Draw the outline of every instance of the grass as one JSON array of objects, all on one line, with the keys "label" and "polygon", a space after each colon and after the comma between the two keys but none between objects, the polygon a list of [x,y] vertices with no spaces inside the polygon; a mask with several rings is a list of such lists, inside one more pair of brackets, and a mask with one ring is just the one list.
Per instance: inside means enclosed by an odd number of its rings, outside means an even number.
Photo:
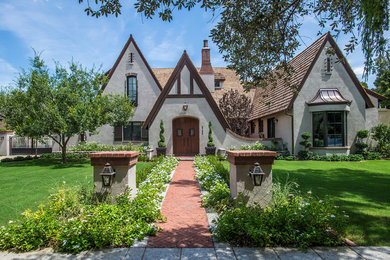
[{"label": "grass", "polygon": [[[345,210],[350,217],[350,222],[347,230],[349,239],[360,245],[390,246],[390,160],[355,162],[332,162],[310,161],[282,161],[277,160],[273,167],[273,173],[274,181],[279,178],[282,182],[287,178],[296,182],[300,185],[299,189],[303,192],[312,191],[315,196],[322,198],[328,195],[334,199],[336,205],[340,206],[340,209]],[[228,167],[228,163],[224,164]]]},{"label": "grass", "polygon": [[[39,160],[24,161],[18,162],[0,163],[0,225],[6,224],[9,220],[17,218],[20,214],[28,208],[33,210],[37,209],[38,205],[46,201],[49,195],[57,191],[64,181],[67,186],[74,186],[93,187],[93,168],[90,164],[90,160],[81,160],[71,161],[67,164],[62,164],[59,160],[53,159],[41,159]],[[136,166],[138,171],[147,167],[151,163],[139,162]]]}]

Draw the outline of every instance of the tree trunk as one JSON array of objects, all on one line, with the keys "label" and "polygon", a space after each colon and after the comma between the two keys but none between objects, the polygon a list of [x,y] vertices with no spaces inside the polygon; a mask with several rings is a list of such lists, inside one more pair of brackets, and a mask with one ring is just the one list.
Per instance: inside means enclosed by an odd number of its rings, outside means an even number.
[{"label": "tree trunk", "polygon": [[63,134],[62,139],[62,148],[61,146],[62,154],[62,162],[64,165],[67,161],[66,160],[66,146],[65,137]]}]

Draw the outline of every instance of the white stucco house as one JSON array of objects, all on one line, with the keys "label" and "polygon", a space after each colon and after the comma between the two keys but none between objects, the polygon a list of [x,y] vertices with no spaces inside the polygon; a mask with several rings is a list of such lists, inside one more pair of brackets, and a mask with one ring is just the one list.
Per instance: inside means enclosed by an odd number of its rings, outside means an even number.
[{"label": "white stucco house", "polygon": [[[202,50],[202,63],[200,68],[195,67],[185,50],[175,68],[151,68],[134,39],[130,36],[113,66],[108,72],[109,81],[102,89],[104,94],[115,93],[127,95],[136,107],[132,120],[127,126],[117,127],[106,125],[100,128],[98,134],[74,138],[71,144],[76,144],[85,138],[90,142],[96,142],[108,144],[120,144],[128,142],[147,144],[155,149],[159,140],[160,120],[164,122],[167,154],[184,155],[204,154],[208,136],[208,121],[213,122],[213,134],[216,147],[228,149],[233,146],[237,147],[259,141],[269,146],[275,140],[284,145],[290,153],[295,154],[301,149],[299,144],[302,132],[312,133],[313,151],[319,154],[336,153],[348,154],[353,149],[356,133],[359,129],[368,129],[378,123],[378,103],[385,97],[363,88],[331,36],[327,33],[321,37],[305,50],[288,63],[296,70],[291,81],[298,88],[292,88],[279,80],[276,85],[258,89],[254,92],[245,94],[253,99],[253,108],[250,120],[251,126],[251,138],[242,137],[235,134],[229,129],[229,125],[218,106],[218,100],[228,89],[235,89],[245,93],[235,72],[226,68],[213,68],[211,64],[210,49],[206,40]],[[335,51],[328,55],[330,47]]]}]

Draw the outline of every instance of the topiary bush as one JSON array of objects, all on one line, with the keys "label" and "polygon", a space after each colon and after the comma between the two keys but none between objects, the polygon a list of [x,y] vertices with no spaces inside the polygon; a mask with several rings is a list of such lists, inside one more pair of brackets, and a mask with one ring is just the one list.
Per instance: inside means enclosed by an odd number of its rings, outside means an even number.
[{"label": "topiary bush", "polygon": [[312,142],[311,142],[307,140],[311,137],[310,133],[306,132],[303,132],[301,135],[301,136],[303,139],[304,140],[300,142],[300,145],[303,146],[304,150],[299,151],[298,154],[299,158],[305,160],[309,160],[313,155],[313,153],[308,150],[312,145]]},{"label": "topiary bush", "polygon": [[356,153],[358,154],[362,154],[368,146],[364,139],[368,138],[369,132],[368,130],[358,130],[357,135],[357,140],[355,144],[356,149]]},{"label": "topiary bush", "polygon": [[165,141],[164,131],[165,132],[163,121],[162,119],[160,122],[160,140],[158,142],[158,147],[163,148],[167,147],[166,146]]},{"label": "topiary bush", "polygon": [[215,147],[215,145],[213,141],[212,132],[212,123],[213,122],[209,121],[209,125],[207,126],[209,126],[208,139],[207,147]]}]

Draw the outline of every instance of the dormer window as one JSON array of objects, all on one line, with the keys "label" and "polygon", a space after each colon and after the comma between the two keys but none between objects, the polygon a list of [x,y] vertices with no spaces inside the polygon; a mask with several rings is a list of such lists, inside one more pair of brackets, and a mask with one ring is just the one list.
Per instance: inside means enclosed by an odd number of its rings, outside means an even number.
[{"label": "dormer window", "polygon": [[215,81],[215,89],[221,89],[221,81]]}]

